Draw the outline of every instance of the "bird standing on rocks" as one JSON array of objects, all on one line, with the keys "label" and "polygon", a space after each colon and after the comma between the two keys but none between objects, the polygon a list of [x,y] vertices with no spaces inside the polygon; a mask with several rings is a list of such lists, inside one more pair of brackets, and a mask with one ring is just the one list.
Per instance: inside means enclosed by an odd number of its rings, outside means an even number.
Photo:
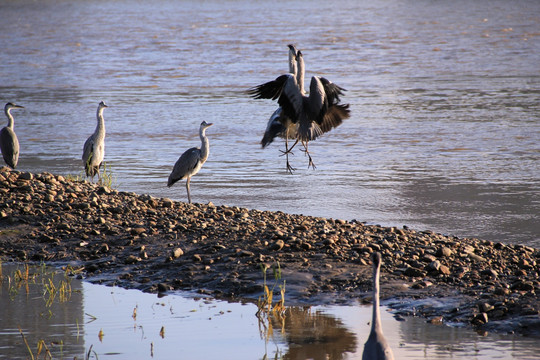
[{"label": "bird standing on rocks", "polygon": [[372,253],[373,269],[373,303],[371,329],[367,342],[365,344],[362,357],[362,360],[393,360],[394,358],[393,353],[383,334],[380,316],[379,301],[379,294],[380,290],[379,286],[380,268],[382,260],[381,254],[378,252]]},{"label": "bird standing on rocks", "polygon": [[97,125],[94,133],[84,142],[82,159],[85,167],[86,176],[93,179],[96,174],[98,175],[98,182],[100,179],[100,174],[99,169],[103,161],[105,152],[105,136],[106,134],[103,113],[104,109],[108,106],[102,101],[98,104],[97,115]]},{"label": "bird standing on rocks", "polygon": [[5,105],[4,110],[5,114],[8,119],[8,125],[0,130],[0,147],[4,160],[8,166],[13,169],[17,166],[19,155],[19,144],[18,139],[14,131],[14,119],[10,112],[13,109],[21,109],[25,107],[17,105],[10,102]]},{"label": "bird standing on rocks", "polygon": [[205,133],[207,128],[213,125],[213,123],[208,123],[204,120],[200,125],[199,134],[201,141],[201,148],[194,147],[189,149],[182,154],[175,164],[169,177],[167,186],[170,187],[176,182],[183,179],[187,179],[186,186],[188,198],[188,202],[191,203],[190,188],[190,181],[192,176],[198,173],[207,159],[209,154],[209,141]]}]

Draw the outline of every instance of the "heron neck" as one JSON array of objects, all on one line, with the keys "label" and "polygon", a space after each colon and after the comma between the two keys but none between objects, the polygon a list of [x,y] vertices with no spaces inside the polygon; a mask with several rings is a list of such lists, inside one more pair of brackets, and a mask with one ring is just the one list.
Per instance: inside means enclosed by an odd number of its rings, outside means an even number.
[{"label": "heron neck", "polygon": [[382,331],[382,327],[380,317],[380,303],[379,299],[380,291],[379,284],[380,268],[380,264],[374,268],[373,273],[373,302],[372,325],[372,331]]},{"label": "heron neck", "polygon": [[297,81],[301,94],[305,94],[304,82],[305,70],[303,58],[301,55],[298,59],[297,71],[296,78],[297,76]]},{"label": "heron neck", "polygon": [[10,112],[11,109],[7,109],[6,111],[5,109],[5,115],[6,115],[8,119],[8,123],[7,127],[12,129],[13,131],[14,125],[14,119]]},{"label": "heron neck", "polygon": [[200,131],[201,147],[201,160],[202,162],[206,161],[207,158],[209,154],[209,141],[205,134],[205,130],[207,129],[203,129]]},{"label": "heron neck", "polygon": [[97,124],[95,132],[98,136],[104,136],[105,134],[105,124],[103,114],[103,108],[97,110]]},{"label": "heron neck", "polygon": [[295,57],[291,51],[289,51],[289,72],[296,75],[296,61]]}]

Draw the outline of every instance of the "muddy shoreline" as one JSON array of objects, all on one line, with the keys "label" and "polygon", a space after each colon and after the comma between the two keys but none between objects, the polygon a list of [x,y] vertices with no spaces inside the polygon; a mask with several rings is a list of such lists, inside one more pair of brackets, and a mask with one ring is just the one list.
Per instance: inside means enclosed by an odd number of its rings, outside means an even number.
[{"label": "muddy shoreline", "polygon": [[540,336],[540,266],[540,250],[522,245],[509,245],[471,238],[461,238],[412,229],[367,225],[360,222],[321,218],[208,204],[188,204],[167,199],[118,191],[86,182],[74,182],[57,175],[20,172],[3,167],[0,171],[0,260],[5,261],[27,261],[59,266],[69,264],[90,282],[160,293],[175,290],[195,291],[219,298],[256,299],[262,294],[263,268],[267,268],[268,283],[273,283],[272,269],[279,265],[282,277],[280,283],[286,280],[286,305],[370,302],[371,279],[370,252],[380,251],[383,256],[381,295],[396,314],[422,316],[432,323],[463,323],[482,331],[517,333],[530,336]]}]

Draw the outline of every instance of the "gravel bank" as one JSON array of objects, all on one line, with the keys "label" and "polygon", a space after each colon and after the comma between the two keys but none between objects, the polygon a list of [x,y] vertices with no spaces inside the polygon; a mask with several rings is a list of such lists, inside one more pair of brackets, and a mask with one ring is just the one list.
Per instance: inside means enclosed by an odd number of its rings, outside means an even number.
[{"label": "gravel bank", "polygon": [[75,182],[48,173],[36,174],[14,171],[4,167],[0,169],[0,258],[4,261],[33,261],[56,265],[70,264],[79,269],[88,281],[137,289],[148,292],[164,292],[177,289],[197,291],[217,297],[255,299],[261,295],[263,279],[261,265],[271,269],[279,263],[286,286],[287,303],[292,304],[348,303],[356,301],[370,302],[371,275],[370,252],[379,251],[383,254],[382,295],[398,315],[420,315],[435,323],[465,323],[484,331],[514,332],[540,337],[539,265],[540,251],[531,247],[449,236],[406,228],[384,227],[336,219],[329,219],[208,204],[188,204],[167,199],[121,192],[86,182]]}]

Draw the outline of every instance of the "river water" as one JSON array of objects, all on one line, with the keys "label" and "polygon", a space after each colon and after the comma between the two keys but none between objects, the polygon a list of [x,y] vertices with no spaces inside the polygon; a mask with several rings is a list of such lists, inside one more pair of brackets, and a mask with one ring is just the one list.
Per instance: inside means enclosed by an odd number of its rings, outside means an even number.
[{"label": "river water", "polygon": [[[193,201],[363,221],[505,242],[540,246],[539,216],[540,202],[540,2],[533,0],[503,1],[276,1],[115,1],[0,1],[0,102],[14,101],[26,107],[13,113],[21,148],[19,170],[77,175],[82,172],[82,144],[95,129],[97,104],[103,99],[110,107],[105,110],[107,131],[105,160],[118,189],[186,201],[184,184],[166,188],[167,176],[183,150],[201,144],[196,132],[202,119],[216,124],[207,131],[210,141],[210,158],[192,182]],[[322,75],[348,90],[342,100],[351,106],[351,118],[309,146],[318,169],[307,169],[307,158],[297,149],[291,163],[298,169],[293,175],[286,174],[282,140],[263,150],[259,145],[267,120],[277,105],[269,100],[252,100],[243,91],[287,72],[287,43],[293,43],[303,51],[308,77]]]}]

